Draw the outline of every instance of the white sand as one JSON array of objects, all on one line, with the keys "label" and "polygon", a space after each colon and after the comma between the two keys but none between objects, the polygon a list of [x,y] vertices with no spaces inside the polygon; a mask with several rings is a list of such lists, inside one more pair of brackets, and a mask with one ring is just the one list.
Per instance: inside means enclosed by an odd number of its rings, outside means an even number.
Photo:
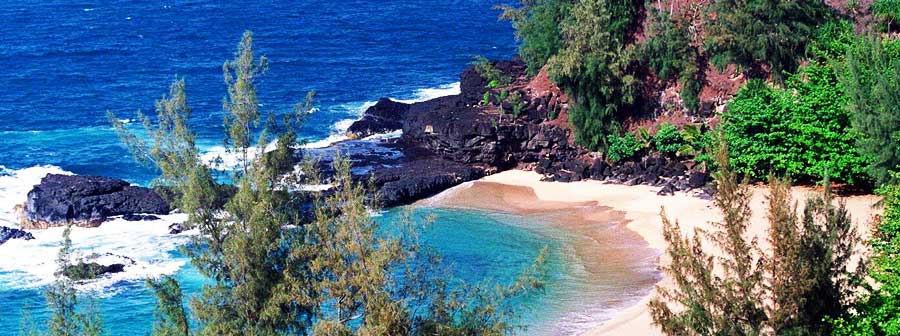
[{"label": "white sand", "polygon": [[[540,181],[541,176],[533,172],[519,171],[508,171],[484,178],[480,181],[532,188],[538,200],[550,202],[593,202],[625,213],[625,217],[629,222],[626,227],[636,232],[647,241],[650,246],[661,251],[665,249],[666,245],[662,235],[662,222],[659,213],[663,208],[670,219],[679,223],[683,232],[692,232],[695,227],[711,229],[710,221],[718,220],[720,215],[709,200],[705,200],[682,193],[671,196],[660,196],[656,194],[659,188],[647,186],[630,186],[607,184],[597,181],[586,181],[569,183],[549,182]],[[646,304],[654,294],[652,294],[634,306],[624,310],[617,316],[585,334],[590,335],[661,335],[659,329],[653,325]],[[873,206],[880,198],[868,195],[842,198],[846,203],[860,232],[864,235],[868,235],[872,216],[877,213]],[[760,246],[764,251],[767,247],[765,240],[767,225],[765,218],[766,204],[766,187],[754,187],[754,196],[751,203],[754,220],[747,233],[760,237]],[[808,188],[795,188],[793,192],[795,200],[802,200],[806,194],[814,191]],[[668,278],[664,278],[659,285],[668,286],[671,282]],[[660,262],[665,264],[665,258],[661,257]]]}]

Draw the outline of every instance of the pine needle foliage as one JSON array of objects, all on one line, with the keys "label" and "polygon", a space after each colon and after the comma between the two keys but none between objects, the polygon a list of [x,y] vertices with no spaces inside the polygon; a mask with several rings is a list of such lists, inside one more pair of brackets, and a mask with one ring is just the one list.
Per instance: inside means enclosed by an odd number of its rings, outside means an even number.
[{"label": "pine needle foliage", "polygon": [[[313,108],[314,92],[282,118],[268,117],[263,125],[257,122],[255,78],[265,71],[265,58],[255,59],[249,32],[239,46],[238,57],[225,65],[229,96],[226,102],[230,150],[244,159],[231,179],[233,186],[218,185],[206,163],[201,161],[186,120],[189,114],[183,81],[177,81],[157,104],[158,125],[143,117],[148,134],[154,134],[154,143],[145,142],[109,116],[127,147],[162,171],[160,181],[176,191],[176,203],[200,232],[184,250],[198,270],[211,281],[189,301],[191,317],[197,324],[196,330],[191,330],[178,283],[172,277],[148,282],[158,297],[156,335],[503,335],[511,333],[517,308],[507,304],[510,299],[541,287],[543,256],[518,281],[508,286],[461,286],[439,275],[437,254],[421,245],[416,229],[403,229],[396,235],[384,233],[392,230],[374,221],[369,213],[378,206],[372,188],[353,179],[348,161],[339,156],[334,161],[334,176],[322,180],[314,162],[306,162],[300,171],[295,170],[296,131]],[[301,192],[303,183],[333,185],[328,193]],[[272,139],[278,139],[274,151],[265,151]]]},{"label": "pine needle foliage", "polygon": [[72,256],[72,241],[70,237],[72,226],[70,222],[63,231],[61,244],[56,261],[57,270],[54,274],[56,279],[44,292],[51,314],[46,327],[46,334],[52,336],[98,336],[103,334],[102,321],[94,300],[89,297],[89,293],[83,295],[82,299],[88,299],[80,304],[75,282],[64,274],[73,265]]},{"label": "pine needle foliage", "polygon": [[[755,237],[748,237],[747,229],[751,224],[750,202],[753,192],[745,182],[738,182],[737,174],[730,169],[726,145],[721,137],[716,156],[719,169],[716,175],[717,193],[713,202],[722,213],[722,222],[713,223],[713,230],[709,232],[698,230],[690,237],[683,236],[678,223],[672,223],[663,212],[664,237],[669,245],[666,251],[672,262],[663,269],[675,282],[674,288],[657,287],[658,295],[649,304],[653,320],[668,335],[820,335],[832,332],[828,319],[846,314],[853,288],[859,284],[862,269],[850,269],[849,261],[859,242],[850,217],[842,202],[835,205],[829,189],[822,195],[807,199],[802,216],[798,214],[787,179],[770,178],[767,219],[769,225],[768,240],[771,247],[771,253],[762,253]],[[711,246],[722,253],[717,257],[707,252]]]},{"label": "pine needle foliage", "polygon": [[519,6],[499,5],[494,8],[502,11],[499,19],[510,21],[516,31],[516,38],[519,42],[519,54],[527,66],[528,74],[534,76],[549,61],[551,57],[557,54],[563,43],[561,24],[566,17],[574,1],[568,0],[519,0]]},{"label": "pine needle foliage", "polygon": [[873,158],[869,171],[880,186],[898,181],[890,173],[900,168],[900,146],[896,146],[900,138],[900,43],[893,41],[884,41],[873,38],[861,38],[856,45],[848,50],[841,80],[850,99],[850,109],[854,128],[863,134],[858,142],[861,152]]},{"label": "pine needle foliage", "polygon": [[637,60],[635,46],[629,42],[639,5],[635,1],[611,0],[583,0],[575,3],[561,26],[564,39],[561,50],[548,62],[548,70],[552,80],[566,91],[572,102],[569,113],[569,120],[575,128],[575,141],[591,149],[602,149],[608,146],[607,135],[619,133],[619,122],[634,103],[637,95],[638,81],[633,70]]},{"label": "pine needle foliage", "polygon": [[706,35],[705,48],[711,56],[710,61],[720,69],[729,64],[734,64],[756,78],[765,73],[764,68],[768,68],[773,79],[778,82],[782,81],[784,72],[792,72],[796,69],[810,39],[819,24],[826,21],[830,14],[826,5],[821,1],[765,0],[715,0],[710,8],[704,30]]},{"label": "pine needle foliage", "polygon": [[181,288],[176,279],[170,276],[165,276],[157,280],[149,279],[146,282],[147,286],[152,289],[157,299],[157,305],[155,313],[156,320],[151,335],[156,336],[190,336],[189,324],[186,310],[183,304],[183,296]]}]

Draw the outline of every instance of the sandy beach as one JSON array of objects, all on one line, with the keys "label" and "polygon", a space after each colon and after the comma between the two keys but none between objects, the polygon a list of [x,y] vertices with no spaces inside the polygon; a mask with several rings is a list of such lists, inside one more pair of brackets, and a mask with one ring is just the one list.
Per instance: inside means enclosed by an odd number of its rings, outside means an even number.
[{"label": "sandy beach", "polygon": [[[466,207],[522,213],[592,208],[592,211],[572,211],[573,215],[580,216],[580,220],[571,223],[617,220],[622,222],[620,233],[624,237],[635,234],[660,256],[654,259],[657,264],[667,262],[662,254],[666,246],[662,233],[661,209],[672,220],[678,222],[684,232],[693,232],[694,228],[711,229],[710,222],[718,220],[720,215],[710,200],[706,200],[683,193],[677,193],[673,196],[658,196],[658,187],[608,184],[597,181],[587,181],[568,183],[542,182],[539,174],[526,171],[514,170],[492,175],[472,183],[446,191],[419,204],[458,207]],[[638,303],[623,310],[611,319],[589,331],[584,335],[661,335],[659,329],[653,325],[646,304],[654,294],[652,292]],[[880,199],[874,195],[839,198],[846,203],[860,234],[866,236],[870,230],[872,218],[878,211],[872,206]],[[759,186],[753,188],[754,194],[751,204],[754,219],[747,233],[760,237],[760,246],[764,251],[768,247],[765,239],[767,228],[765,217],[766,198],[766,187]],[[815,191],[809,188],[796,187],[793,191],[793,198],[799,201]],[[597,245],[602,246],[602,239],[611,239],[608,234],[590,233],[591,225],[579,229],[588,234],[593,234],[600,238]],[[598,253],[590,246],[581,246],[579,254]],[[663,276],[658,284],[667,287],[671,282]],[[571,224],[577,229],[577,224]]]}]

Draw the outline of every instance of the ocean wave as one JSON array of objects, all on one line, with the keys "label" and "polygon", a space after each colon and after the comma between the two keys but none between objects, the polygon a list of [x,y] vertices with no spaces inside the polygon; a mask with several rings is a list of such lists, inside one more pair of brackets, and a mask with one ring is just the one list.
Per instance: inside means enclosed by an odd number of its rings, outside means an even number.
[{"label": "ocean wave", "polygon": [[18,226],[15,210],[16,206],[22,204],[26,199],[27,193],[32,189],[34,185],[39,184],[41,179],[48,174],[58,174],[71,175],[72,173],[55,166],[37,166],[16,170],[8,169],[4,166],[0,166],[0,225],[7,226]]},{"label": "ocean wave", "polygon": [[[159,216],[161,220],[142,222],[129,222],[122,219],[113,219],[96,228],[73,228],[71,236],[75,256],[110,255],[126,257],[135,261],[126,265],[124,272],[109,275],[99,280],[81,284],[78,289],[96,290],[113,288],[115,284],[125,281],[139,282],[146,278],[175,273],[188,261],[184,258],[174,258],[171,253],[185,243],[192,232],[175,235],[168,234],[170,224],[184,222],[187,216],[183,214]],[[60,246],[63,228],[58,227],[42,230],[30,230],[35,239],[26,241],[14,239],[0,245],[0,288],[24,289],[45,286],[53,281],[56,268],[55,260]],[[25,202],[28,192],[48,174],[73,174],[56,166],[38,166],[15,170],[0,166],[0,225],[19,227],[14,207]]]},{"label": "ocean wave", "polygon": [[408,99],[400,99],[390,98],[395,101],[409,104],[414,103],[421,102],[441,97],[455,95],[461,93],[460,82],[451,83],[432,88],[426,88],[417,90],[412,98]]},{"label": "ocean wave", "polygon": [[[347,104],[338,105],[337,110],[342,110],[349,111],[353,118],[343,119],[332,125],[330,134],[325,138],[307,143],[303,147],[309,149],[314,149],[327,147],[335,143],[348,140],[347,131],[352,124],[360,119],[367,109],[375,105],[377,101],[368,101],[363,103]],[[416,90],[412,97],[407,99],[389,98],[394,101],[409,104],[426,101],[437,98],[446,96],[455,95],[460,93],[460,82],[456,82],[432,88],[425,88]],[[399,137],[403,133],[400,131],[389,132],[390,133],[372,135],[362,140],[378,140]]]}]

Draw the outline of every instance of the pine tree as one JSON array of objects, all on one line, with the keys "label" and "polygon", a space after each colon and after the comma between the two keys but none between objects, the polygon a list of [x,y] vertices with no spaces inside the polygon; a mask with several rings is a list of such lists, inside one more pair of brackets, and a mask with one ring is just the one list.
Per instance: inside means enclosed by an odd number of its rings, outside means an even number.
[{"label": "pine tree", "polygon": [[45,294],[50,309],[52,313],[48,325],[49,334],[53,336],[75,336],[79,334],[79,327],[78,323],[79,317],[77,310],[78,303],[75,289],[73,281],[64,275],[65,270],[71,265],[72,242],[70,236],[72,226],[68,225],[63,232],[63,237],[56,261],[57,265],[56,279],[54,283],[46,289]]},{"label": "pine tree", "polygon": [[[658,296],[651,301],[649,305],[654,322],[661,327],[664,333],[672,335],[760,335],[767,316],[760,298],[763,293],[762,288],[761,255],[755,238],[748,240],[745,235],[750,222],[751,212],[749,206],[751,191],[747,185],[739,181],[736,173],[731,170],[728,162],[727,147],[720,138],[716,158],[719,169],[715,176],[717,191],[713,202],[722,213],[723,221],[713,223],[714,232],[695,231],[692,238],[683,237],[677,222],[673,224],[663,215],[664,237],[669,244],[666,250],[672,261],[663,270],[675,280],[676,288],[657,287]],[[721,257],[715,257],[704,251],[704,237],[722,252]]]},{"label": "pine tree", "polygon": [[254,128],[259,126],[261,115],[256,91],[255,80],[266,72],[268,67],[268,61],[266,57],[255,58],[252,45],[253,41],[252,31],[245,31],[240,42],[234,59],[223,63],[224,80],[228,88],[228,94],[223,103],[223,108],[226,112],[224,121],[227,129],[227,138],[241,158],[240,167],[242,173],[247,173],[249,162],[248,154],[249,148],[253,143],[254,133]]},{"label": "pine tree", "polygon": [[[715,224],[712,232],[695,231],[692,238],[683,237],[677,223],[673,224],[663,215],[664,237],[669,245],[666,251],[672,262],[663,269],[675,282],[675,288],[657,287],[658,296],[651,301],[650,308],[654,321],[668,335],[817,335],[830,333],[833,329],[827,320],[846,314],[852,290],[859,282],[861,269],[850,270],[849,261],[859,243],[849,215],[842,203],[835,206],[829,187],[822,196],[808,198],[802,216],[798,219],[797,208],[791,197],[791,189],[788,179],[771,178],[768,199],[769,241],[772,253],[763,254],[757,246],[756,237],[747,237],[747,229],[750,224],[750,207],[751,191],[746,183],[738,183],[737,176],[729,167],[725,142],[721,139],[716,155],[719,168],[716,176],[717,190],[715,205],[723,213],[723,221]],[[715,258],[704,249],[712,243],[723,255]]]},{"label": "pine tree", "polygon": [[784,71],[793,72],[796,68],[817,25],[825,21],[829,14],[828,9],[822,1],[764,0],[715,0],[710,8],[704,30],[706,37],[705,46],[711,57],[711,62],[722,69],[728,64],[734,64],[743,70],[747,70],[752,77],[757,77],[765,72],[764,68],[769,67],[773,78],[780,83]]},{"label": "pine tree", "polygon": [[56,280],[44,291],[51,314],[46,330],[50,336],[98,336],[103,334],[102,321],[95,302],[91,297],[87,297],[87,306],[82,308],[83,304],[79,304],[75,282],[66,275],[66,270],[73,266],[72,255],[72,242],[70,236],[73,224],[69,223],[64,230],[59,253],[56,261],[57,267],[55,274]]},{"label": "pine tree", "polygon": [[145,282],[155,293],[157,300],[157,305],[155,313],[156,322],[153,327],[152,335],[157,336],[189,336],[190,333],[187,313],[182,302],[183,296],[181,288],[177,281],[172,276],[165,276],[157,280],[149,279]]},{"label": "pine tree", "polygon": [[535,75],[549,60],[552,56],[556,55],[562,46],[563,41],[562,30],[562,22],[567,16],[574,1],[568,0],[520,0],[519,6],[515,7],[508,5],[499,5],[494,8],[503,11],[499,18],[512,22],[513,27],[516,31],[516,37],[519,42],[519,54],[527,66],[529,75]]},{"label": "pine tree", "polygon": [[854,128],[863,134],[858,141],[861,152],[873,158],[869,171],[880,185],[896,182],[890,172],[900,170],[900,147],[896,144],[900,136],[900,44],[869,38],[863,38],[847,52],[844,73],[840,78],[851,101],[850,106],[851,116]]},{"label": "pine tree", "polygon": [[637,59],[634,44],[629,44],[634,28],[637,6],[634,1],[612,0],[582,0],[573,5],[566,20],[562,24],[563,43],[559,53],[550,59],[548,66],[550,76],[567,94],[573,103],[569,111],[569,120],[575,128],[575,138],[578,143],[592,149],[607,148],[607,135],[618,133],[618,122],[624,118],[629,106],[633,104],[637,95],[638,82],[633,69]]}]

